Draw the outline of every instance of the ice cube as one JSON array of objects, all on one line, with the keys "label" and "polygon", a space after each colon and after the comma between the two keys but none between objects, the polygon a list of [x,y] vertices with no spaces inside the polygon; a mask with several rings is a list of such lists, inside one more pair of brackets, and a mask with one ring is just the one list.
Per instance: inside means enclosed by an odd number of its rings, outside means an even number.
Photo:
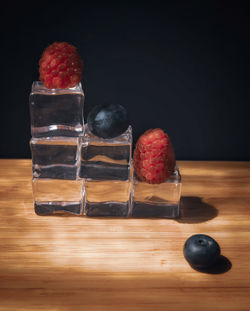
[{"label": "ice cube", "polygon": [[119,136],[111,139],[106,139],[97,137],[92,134],[89,130],[87,125],[85,125],[85,135],[81,138],[82,142],[81,147],[81,162],[80,177],[95,180],[128,180],[130,173],[130,164],[132,144],[132,129],[130,125],[125,133]]},{"label": "ice cube", "polygon": [[129,181],[107,180],[103,181],[85,180],[85,214],[88,216],[109,216],[124,217],[128,215],[130,208],[130,198],[131,182]]},{"label": "ice cube", "polygon": [[30,96],[30,106],[31,128],[32,137],[70,136],[78,136],[83,135],[84,125],[83,117],[84,95],[82,88],[81,83],[72,88],[62,89],[46,89],[40,81],[35,81],[32,85],[32,90]]},{"label": "ice cube", "polygon": [[139,217],[158,217],[175,218],[179,216],[179,209],[181,193],[181,175],[177,166],[175,170],[172,174],[164,183],[156,184],[150,184],[140,180],[134,172],[133,177],[133,183],[132,206],[132,216]]},{"label": "ice cube", "polygon": [[70,138],[54,137],[52,138],[32,138],[30,142],[31,151],[32,155],[32,161],[33,177],[59,179],[64,179],[73,180],[78,178],[80,166],[80,149],[79,138]]},{"label": "ice cube", "polygon": [[62,180],[37,178],[33,178],[32,184],[33,190],[34,206],[36,214],[41,215],[51,214],[58,213],[63,213],[82,214],[83,210],[83,179],[73,180]]}]

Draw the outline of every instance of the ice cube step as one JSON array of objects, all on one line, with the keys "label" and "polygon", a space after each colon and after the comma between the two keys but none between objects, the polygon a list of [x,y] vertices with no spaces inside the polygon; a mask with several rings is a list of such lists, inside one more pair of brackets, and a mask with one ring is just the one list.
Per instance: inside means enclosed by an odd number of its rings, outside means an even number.
[{"label": "ice cube step", "polygon": [[74,214],[81,215],[83,211],[84,192],[83,185],[83,179],[73,180],[67,180],[47,179],[33,178],[32,183],[34,203],[35,212],[39,215],[43,215],[59,213],[69,213]]},{"label": "ice cube step", "polygon": [[73,180],[78,178],[80,166],[80,147],[79,138],[70,138],[54,137],[52,138],[33,138],[30,140],[30,144],[32,156],[32,163],[33,177],[40,178],[65,179]]},{"label": "ice cube step", "polygon": [[40,81],[35,81],[32,85],[32,90],[30,96],[30,107],[31,129],[32,137],[37,137],[66,136],[75,137],[83,135],[84,127],[83,115],[84,95],[82,88],[81,83],[72,88],[62,89],[46,89]]},{"label": "ice cube step", "polygon": [[181,194],[181,175],[177,166],[175,170],[172,174],[164,183],[156,184],[150,184],[140,180],[139,179],[134,171],[133,178],[133,192],[131,198],[132,212],[132,216],[137,217],[158,217],[175,218],[179,216],[179,209]]},{"label": "ice cube step", "polygon": [[130,198],[131,182],[129,181],[108,180],[102,181],[85,180],[85,214],[88,216],[109,216],[124,217],[128,216],[129,211],[130,207]]},{"label": "ice cube step", "polygon": [[132,129],[131,125],[122,135],[112,139],[105,139],[94,136],[89,130],[87,125],[85,125],[85,133],[81,140],[81,162],[80,177],[88,179],[99,180],[128,180],[130,175],[130,165],[132,146]]}]

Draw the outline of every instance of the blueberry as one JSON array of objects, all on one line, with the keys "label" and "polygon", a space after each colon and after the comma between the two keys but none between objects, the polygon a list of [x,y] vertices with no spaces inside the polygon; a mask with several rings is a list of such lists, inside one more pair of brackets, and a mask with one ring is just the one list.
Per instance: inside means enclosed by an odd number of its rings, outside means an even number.
[{"label": "blueberry", "polygon": [[184,248],[184,256],[191,266],[197,269],[200,269],[207,268],[215,264],[220,255],[220,248],[218,244],[214,239],[207,235],[201,234],[197,234],[190,237],[189,237],[185,243]]},{"label": "blueberry", "polygon": [[87,119],[88,126],[91,132],[95,135],[99,137],[106,138],[113,138],[118,136],[125,132],[129,125],[128,121],[128,117],[126,109],[122,106],[118,104],[101,104],[94,107],[90,112]]}]

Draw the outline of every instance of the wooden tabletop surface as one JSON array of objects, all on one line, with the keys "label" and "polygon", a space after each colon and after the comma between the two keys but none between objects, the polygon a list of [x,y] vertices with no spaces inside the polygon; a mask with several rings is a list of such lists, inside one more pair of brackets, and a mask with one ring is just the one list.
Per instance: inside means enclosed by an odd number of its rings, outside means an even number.
[{"label": "wooden tabletop surface", "polygon": [[[0,160],[0,310],[145,310],[203,310],[231,310],[235,311],[250,310],[250,162],[193,162],[179,161],[179,165],[183,180],[181,215],[179,220],[155,219],[132,219],[71,217],[55,216],[36,216],[33,210],[31,187],[31,160]],[[183,244],[188,237],[196,232],[210,235],[219,242],[224,258],[220,269],[206,273],[197,272],[190,267],[183,257]]]}]

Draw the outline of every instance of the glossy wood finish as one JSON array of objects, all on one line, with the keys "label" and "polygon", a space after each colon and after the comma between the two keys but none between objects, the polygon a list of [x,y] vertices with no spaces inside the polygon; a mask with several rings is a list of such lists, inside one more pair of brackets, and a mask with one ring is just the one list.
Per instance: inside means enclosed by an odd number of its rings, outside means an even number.
[{"label": "glossy wood finish", "polygon": [[[73,216],[68,217],[58,216],[36,216],[33,211],[31,188],[31,160],[0,160],[0,310],[171,310],[228,310],[250,310],[250,163],[234,162],[178,162],[183,179],[181,216],[178,220],[156,219],[89,218]],[[193,270],[184,259],[182,252],[184,242],[191,235],[197,233],[205,233],[215,238],[221,245],[222,253],[225,257],[219,270],[202,273]]]}]

